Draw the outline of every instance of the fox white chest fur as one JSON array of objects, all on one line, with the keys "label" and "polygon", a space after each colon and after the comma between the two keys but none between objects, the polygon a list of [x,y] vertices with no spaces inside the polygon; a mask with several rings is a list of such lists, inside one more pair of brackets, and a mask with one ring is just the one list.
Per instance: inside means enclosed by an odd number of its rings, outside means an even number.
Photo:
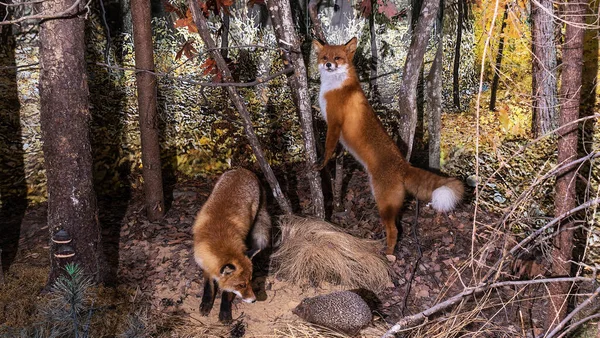
[{"label": "fox white chest fur", "polygon": [[341,88],[344,82],[348,77],[348,69],[346,65],[342,65],[335,68],[327,68],[325,64],[319,63],[318,67],[320,72],[321,83],[320,88],[319,103],[322,115],[325,120],[327,120],[327,102],[325,98],[325,94],[330,91]]}]

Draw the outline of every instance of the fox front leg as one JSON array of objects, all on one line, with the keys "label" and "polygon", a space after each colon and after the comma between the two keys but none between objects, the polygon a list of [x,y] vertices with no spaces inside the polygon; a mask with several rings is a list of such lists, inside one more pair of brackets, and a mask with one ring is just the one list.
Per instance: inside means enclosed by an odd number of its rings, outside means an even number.
[{"label": "fox front leg", "polygon": [[204,281],[205,281],[203,294],[200,306],[200,314],[203,316],[208,316],[214,304],[215,296],[218,287],[217,282],[206,277],[205,276]]},{"label": "fox front leg", "polygon": [[221,298],[221,302],[219,316],[219,321],[224,323],[228,323],[232,321],[232,304],[234,297],[235,299],[235,294],[231,292],[223,291]]},{"label": "fox front leg", "polygon": [[341,126],[333,122],[328,128],[326,137],[325,150],[324,156],[322,161],[318,161],[313,167],[314,171],[319,171],[323,169],[328,162],[332,157],[338,142],[341,132]]}]

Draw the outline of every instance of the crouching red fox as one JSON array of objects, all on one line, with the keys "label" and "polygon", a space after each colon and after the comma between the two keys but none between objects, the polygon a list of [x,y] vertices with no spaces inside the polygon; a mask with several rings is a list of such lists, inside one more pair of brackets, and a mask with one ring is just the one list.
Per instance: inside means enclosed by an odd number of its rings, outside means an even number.
[{"label": "crouching red fox", "polygon": [[223,291],[219,315],[219,320],[223,322],[232,321],[232,302],[236,295],[246,302],[253,303],[256,299],[251,285],[252,273],[252,262],[246,254],[247,250],[246,240],[250,239],[252,249],[256,252],[267,247],[270,240],[271,221],[265,206],[265,195],[255,174],[245,169],[236,169],[224,173],[216,183],[210,195],[198,214],[193,226],[194,248],[194,258],[203,271],[204,283],[204,290],[200,307],[200,314],[207,317],[213,306],[216,292],[219,288]]}]

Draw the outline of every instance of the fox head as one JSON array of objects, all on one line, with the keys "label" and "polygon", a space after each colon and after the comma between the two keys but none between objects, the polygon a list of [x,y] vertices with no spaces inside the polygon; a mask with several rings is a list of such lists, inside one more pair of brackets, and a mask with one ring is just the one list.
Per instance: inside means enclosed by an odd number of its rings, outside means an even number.
[{"label": "fox head", "polygon": [[232,292],[241,298],[245,302],[250,303],[254,303],[256,300],[251,284],[252,272],[252,263],[248,257],[244,256],[241,260],[233,260],[220,268],[220,275],[217,282],[220,288],[224,291]]},{"label": "fox head", "polygon": [[329,74],[333,75],[339,73],[347,73],[349,67],[353,67],[352,60],[356,51],[357,45],[357,38],[353,37],[350,41],[343,45],[322,45],[318,40],[313,40],[313,44],[317,53],[317,57],[319,70],[322,76],[326,74],[329,75]]}]

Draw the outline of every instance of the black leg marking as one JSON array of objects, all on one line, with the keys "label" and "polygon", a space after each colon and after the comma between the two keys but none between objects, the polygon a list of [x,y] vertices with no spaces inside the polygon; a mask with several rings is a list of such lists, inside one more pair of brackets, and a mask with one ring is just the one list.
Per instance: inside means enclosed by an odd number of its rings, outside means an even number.
[{"label": "black leg marking", "polygon": [[209,279],[205,278],[205,282],[204,289],[200,306],[200,314],[203,316],[208,316],[213,306],[216,292],[218,287],[216,282]]},{"label": "black leg marking", "polygon": [[222,293],[221,302],[219,316],[219,321],[226,323],[228,323],[232,321],[232,304],[234,297],[235,299],[235,294],[230,292],[225,291]]}]

